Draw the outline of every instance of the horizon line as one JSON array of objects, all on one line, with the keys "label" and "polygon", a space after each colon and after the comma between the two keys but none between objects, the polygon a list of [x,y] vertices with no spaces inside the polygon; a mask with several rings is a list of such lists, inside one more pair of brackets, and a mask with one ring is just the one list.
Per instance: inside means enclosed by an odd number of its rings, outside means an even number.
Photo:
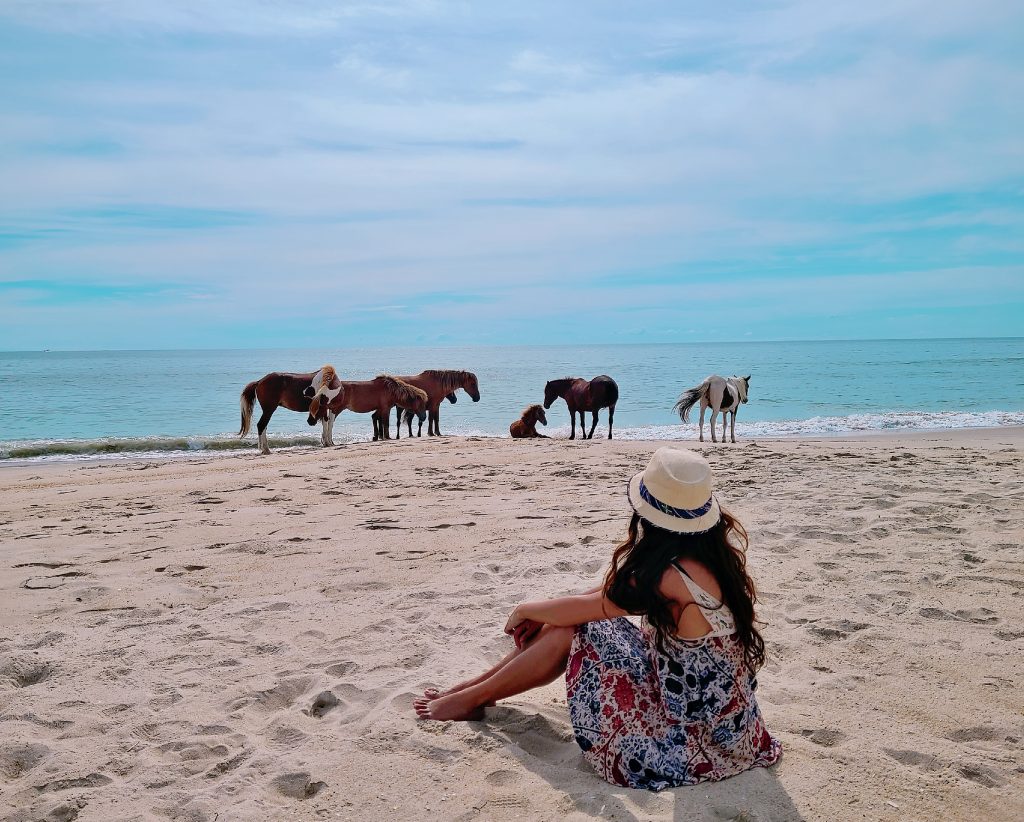
[{"label": "horizon line", "polygon": [[527,348],[686,345],[713,345],[799,343],[876,342],[916,342],[966,340],[1024,340],[1024,335],[996,336],[891,337],[843,338],[755,339],[662,341],[656,342],[621,342],[497,343],[414,343],[398,345],[282,346],[263,346],[236,348],[228,347],[136,348],[106,348],[84,349],[59,348],[45,349],[0,349],[0,354],[43,353],[119,353],[263,351],[286,351],[332,349],[363,349],[392,350],[406,348]]}]

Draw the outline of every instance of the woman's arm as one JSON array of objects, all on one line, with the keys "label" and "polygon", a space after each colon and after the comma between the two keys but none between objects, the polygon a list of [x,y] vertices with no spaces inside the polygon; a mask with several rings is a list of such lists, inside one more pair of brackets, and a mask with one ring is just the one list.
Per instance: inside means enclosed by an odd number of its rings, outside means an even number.
[{"label": "woman's arm", "polygon": [[627,613],[616,605],[604,595],[601,586],[594,590],[584,594],[539,601],[523,603],[514,610],[506,627],[506,633],[513,633],[516,625],[525,620],[562,627],[574,626],[588,622],[623,616]]}]

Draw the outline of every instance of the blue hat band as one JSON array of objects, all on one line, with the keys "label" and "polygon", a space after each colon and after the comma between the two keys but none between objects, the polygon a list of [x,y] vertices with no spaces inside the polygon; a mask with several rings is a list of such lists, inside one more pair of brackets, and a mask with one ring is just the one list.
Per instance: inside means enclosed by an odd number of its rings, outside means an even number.
[{"label": "blue hat band", "polygon": [[657,499],[649,490],[641,479],[639,485],[639,493],[641,498],[650,505],[666,515],[687,520],[696,519],[706,514],[711,510],[713,503],[713,497],[708,499],[707,503],[696,509],[686,509],[673,507]]}]

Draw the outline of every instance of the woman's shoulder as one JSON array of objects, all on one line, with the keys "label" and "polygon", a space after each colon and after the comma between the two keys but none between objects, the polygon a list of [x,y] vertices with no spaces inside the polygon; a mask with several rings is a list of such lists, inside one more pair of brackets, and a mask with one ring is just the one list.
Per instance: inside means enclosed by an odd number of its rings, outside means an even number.
[{"label": "woman's shoulder", "polygon": [[699,588],[720,602],[722,598],[722,592],[721,587],[714,575],[707,567],[698,561],[690,558],[679,558],[667,569],[662,581],[663,588],[666,584],[677,590],[682,589],[686,591],[686,598],[688,602],[693,600],[691,589],[682,578],[682,573]]}]

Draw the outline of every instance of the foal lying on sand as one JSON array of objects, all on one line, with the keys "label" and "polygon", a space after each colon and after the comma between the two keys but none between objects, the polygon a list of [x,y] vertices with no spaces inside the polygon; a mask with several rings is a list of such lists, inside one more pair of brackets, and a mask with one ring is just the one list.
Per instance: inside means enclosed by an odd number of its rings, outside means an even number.
[{"label": "foal lying on sand", "polygon": [[536,428],[537,422],[547,426],[547,421],[544,409],[540,404],[533,404],[524,409],[521,418],[510,425],[510,433],[512,438],[547,438],[547,436],[537,432]]}]

